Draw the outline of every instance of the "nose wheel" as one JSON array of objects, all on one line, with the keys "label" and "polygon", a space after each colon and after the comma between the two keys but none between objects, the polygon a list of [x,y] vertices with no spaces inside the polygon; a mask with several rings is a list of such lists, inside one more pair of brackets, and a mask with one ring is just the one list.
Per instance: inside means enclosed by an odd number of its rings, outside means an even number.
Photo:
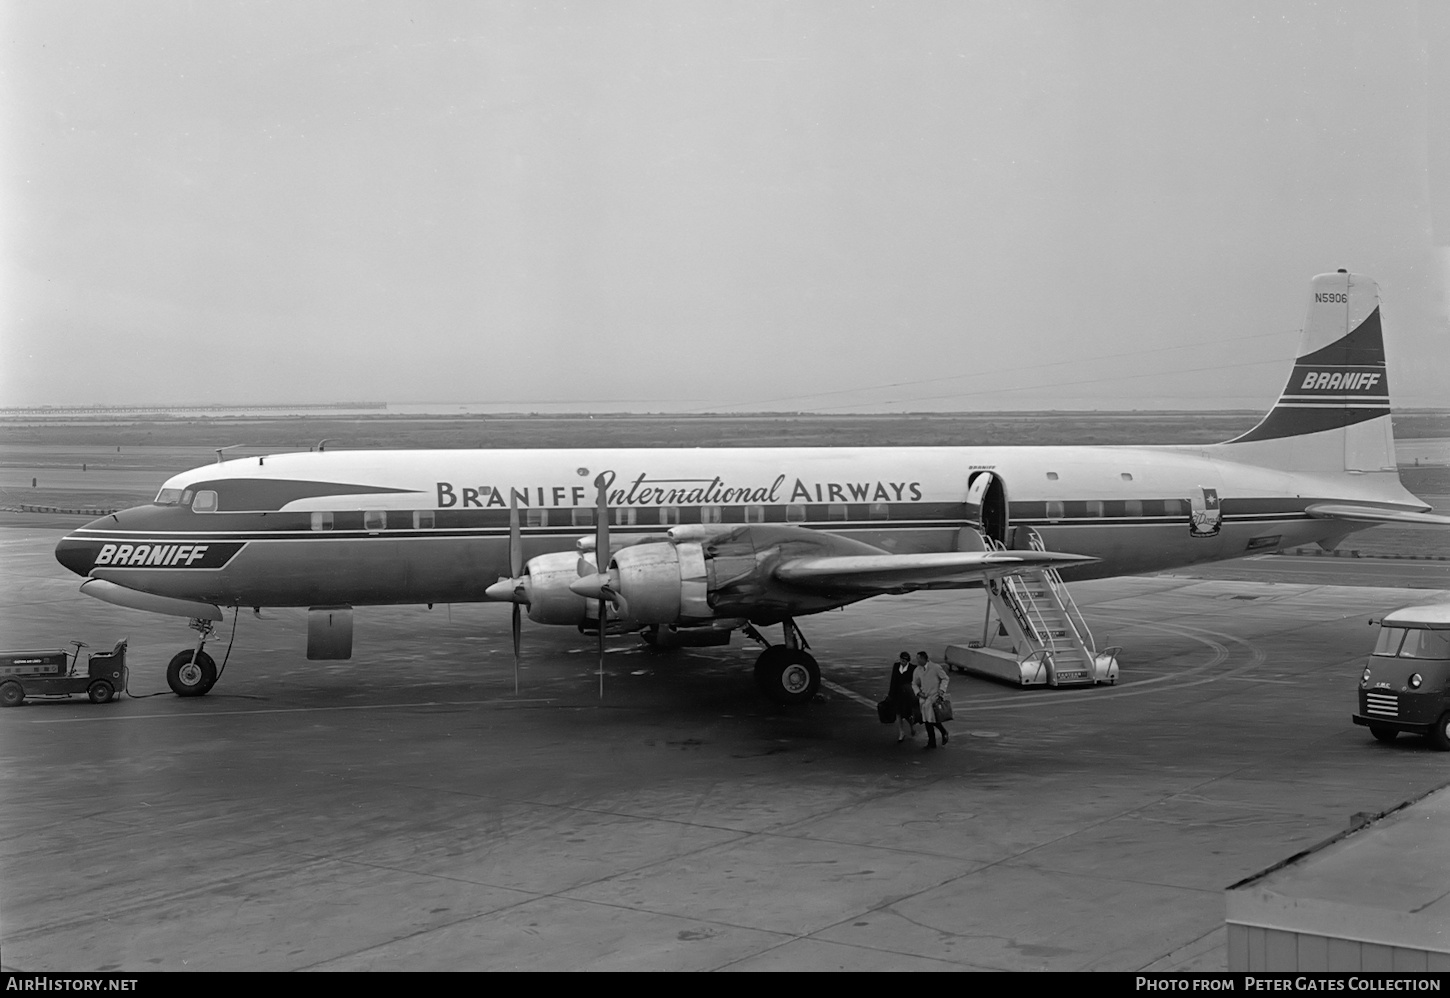
[{"label": "nose wheel", "polygon": [[195,648],[181,651],[170,660],[166,673],[168,685],[175,694],[184,697],[196,697],[205,695],[215,683],[218,675],[214,660],[202,650],[206,640],[215,629],[212,621],[198,618],[191,621],[190,626],[199,631],[200,637]]}]

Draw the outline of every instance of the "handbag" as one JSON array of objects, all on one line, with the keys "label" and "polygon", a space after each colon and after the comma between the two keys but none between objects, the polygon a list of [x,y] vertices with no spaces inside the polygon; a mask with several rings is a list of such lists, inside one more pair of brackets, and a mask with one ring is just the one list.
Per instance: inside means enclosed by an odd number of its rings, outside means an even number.
[{"label": "handbag", "polygon": [[884,724],[890,724],[896,720],[897,714],[895,706],[890,697],[876,704],[879,721]]},{"label": "handbag", "polygon": [[953,720],[953,710],[951,701],[946,695],[938,695],[933,704],[933,710],[935,717],[938,722],[945,721]]}]

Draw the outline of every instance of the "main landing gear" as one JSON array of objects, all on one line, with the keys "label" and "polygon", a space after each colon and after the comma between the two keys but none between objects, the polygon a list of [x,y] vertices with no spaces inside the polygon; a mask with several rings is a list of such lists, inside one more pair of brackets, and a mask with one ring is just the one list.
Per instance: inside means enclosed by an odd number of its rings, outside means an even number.
[{"label": "main landing gear", "polygon": [[809,645],[791,617],[783,621],[784,640],[782,644],[771,645],[752,625],[747,624],[743,629],[744,634],[766,647],[756,661],[754,669],[756,683],[769,698],[783,705],[803,704],[811,701],[819,689],[821,680],[819,667],[815,659],[807,650]]},{"label": "main landing gear", "polygon": [[175,694],[184,697],[196,697],[205,695],[215,683],[218,675],[214,660],[202,650],[205,643],[216,627],[213,621],[195,617],[188,625],[200,634],[195,648],[181,651],[170,660],[166,671],[168,685]]}]

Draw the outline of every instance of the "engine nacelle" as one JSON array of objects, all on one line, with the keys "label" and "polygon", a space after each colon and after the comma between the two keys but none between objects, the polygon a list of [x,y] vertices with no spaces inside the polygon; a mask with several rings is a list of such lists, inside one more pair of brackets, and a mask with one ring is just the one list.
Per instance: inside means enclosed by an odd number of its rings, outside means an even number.
[{"label": "engine nacelle", "polygon": [[616,577],[617,590],[624,600],[630,619],[645,624],[668,624],[694,622],[713,619],[714,613],[707,599],[709,583],[702,544],[693,542],[655,542],[638,544],[618,550],[611,562],[611,576]]},{"label": "engine nacelle", "polygon": [[532,558],[525,567],[528,596],[528,617],[536,623],[558,625],[579,625],[587,619],[593,619],[597,611],[589,605],[589,601],[570,590],[569,585],[578,580],[581,557],[592,564],[593,554],[583,555],[573,552],[557,552]]}]

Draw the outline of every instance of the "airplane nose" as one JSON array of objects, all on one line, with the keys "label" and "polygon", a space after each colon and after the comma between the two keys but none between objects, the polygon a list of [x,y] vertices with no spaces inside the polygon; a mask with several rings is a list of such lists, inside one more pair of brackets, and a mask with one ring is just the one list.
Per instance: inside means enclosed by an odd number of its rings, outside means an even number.
[{"label": "airplane nose", "polygon": [[59,542],[55,551],[56,560],[67,569],[80,576],[87,576],[94,564],[97,546],[94,542],[81,541],[68,536]]}]

